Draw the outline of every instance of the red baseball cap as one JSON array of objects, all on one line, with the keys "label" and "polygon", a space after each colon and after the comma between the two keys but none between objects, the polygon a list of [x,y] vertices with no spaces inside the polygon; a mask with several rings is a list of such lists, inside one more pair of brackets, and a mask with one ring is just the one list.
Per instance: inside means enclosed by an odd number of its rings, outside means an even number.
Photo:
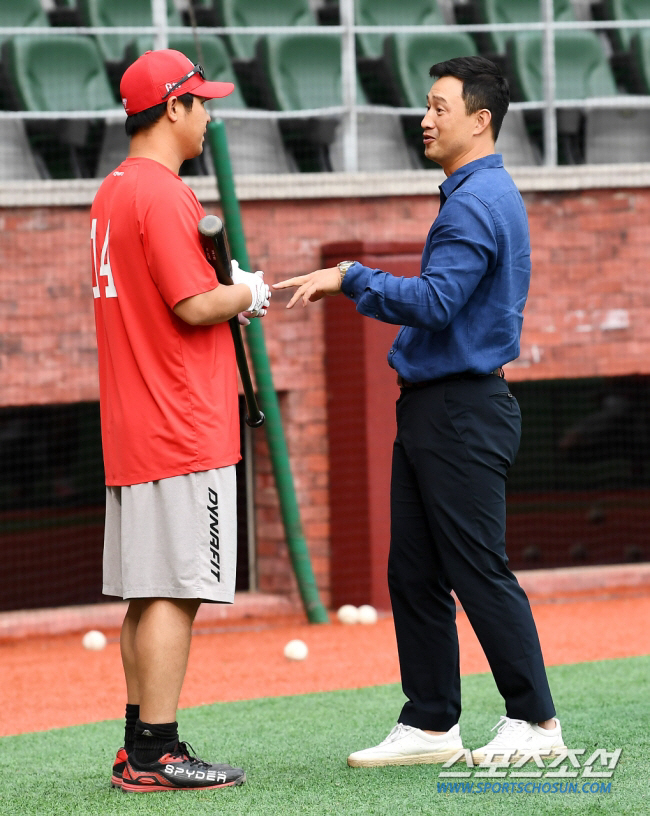
[{"label": "red baseball cap", "polygon": [[128,115],[135,114],[166,101],[169,96],[190,93],[207,99],[222,98],[233,92],[235,85],[229,82],[211,82],[205,80],[202,66],[193,64],[189,58],[179,51],[171,49],[148,51],[128,67],[122,77],[120,85],[120,93],[125,110]]}]

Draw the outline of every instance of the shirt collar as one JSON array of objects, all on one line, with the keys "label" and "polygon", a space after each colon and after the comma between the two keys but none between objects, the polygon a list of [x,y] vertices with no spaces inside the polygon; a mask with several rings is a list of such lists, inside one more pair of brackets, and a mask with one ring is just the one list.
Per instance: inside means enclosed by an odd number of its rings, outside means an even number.
[{"label": "shirt collar", "polygon": [[468,176],[477,170],[482,169],[503,167],[503,159],[501,153],[495,153],[472,161],[462,166],[444,181],[439,187],[443,199],[446,200],[462,182],[466,180]]}]

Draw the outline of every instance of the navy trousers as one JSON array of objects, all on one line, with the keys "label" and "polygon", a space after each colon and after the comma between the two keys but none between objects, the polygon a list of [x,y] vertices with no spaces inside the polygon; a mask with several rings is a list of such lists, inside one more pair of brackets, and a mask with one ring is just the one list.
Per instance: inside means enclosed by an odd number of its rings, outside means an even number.
[{"label": "navy trousers", "polygon": [[505,380],[493,375],[482,377],[445,380],[424,387],[403,389],[397,404],[397,434],[394,446],[391,488],[391,542],[388,569],[388,579],[397,639],[403,690],[407,698],[398,721],[423,729],[445,731],[458,722],[461,710],[458,637],[455,619],[456,609],[451,590],[455,591],[487,657],[498,688],[505,701],[507,717],[541,722],[555,715],[537,632],[527,597],[507,565],[505,546],[505,482],[519,446],[521,427],[520,409]]}]

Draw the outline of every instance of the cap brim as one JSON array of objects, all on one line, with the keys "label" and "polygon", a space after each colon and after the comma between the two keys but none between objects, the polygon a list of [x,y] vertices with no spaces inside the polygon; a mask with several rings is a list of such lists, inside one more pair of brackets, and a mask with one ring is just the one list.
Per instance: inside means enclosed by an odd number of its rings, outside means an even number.
[{"label": "cap brim", "polygon": [[194,87],[190,88],[185,86],[178,90],[181,92],[189,92],[197,96],[209,99],[222,98],[227,96],[235,90],[235,84],[228,82],[221,82],[200,80]]}]

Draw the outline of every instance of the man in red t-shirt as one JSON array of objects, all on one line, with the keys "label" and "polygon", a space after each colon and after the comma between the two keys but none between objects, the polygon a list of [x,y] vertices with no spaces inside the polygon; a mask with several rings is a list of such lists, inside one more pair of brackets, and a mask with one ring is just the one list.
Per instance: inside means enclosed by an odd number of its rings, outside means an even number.
[{"label": "man in red t-shirt", "polygon": [[233,286],[219,286],[200,246],[196,224],[205,214],[193,191],[177,176],[182,162],[201,154],[208,117],[205,100],[226,96],[235,88],[231,83],[205,82],[203,70],[178,51],[162,50],[143,54],[123,75],[120,90],[127,116],[126,129],[131,139],[129,155],[102,183],[91,208],[91,253],[99,364],[101,424],[107,491],[103,592],[130,600],[121,633],[121,651],[127,689],[125,744],[114,761],[112,784],[128,792],[214,788],[241,784],[246,779],[242,769],[199,761],[178,738],[177,705],[187,665],[193,620],[201,601],[233,603],[236,562],[236,523],[235,464],[240,458],[236,359],[227,320],[242,313],[252,317],[265,316],[271,295],[261,272],[250,274],[233,265]]}]

